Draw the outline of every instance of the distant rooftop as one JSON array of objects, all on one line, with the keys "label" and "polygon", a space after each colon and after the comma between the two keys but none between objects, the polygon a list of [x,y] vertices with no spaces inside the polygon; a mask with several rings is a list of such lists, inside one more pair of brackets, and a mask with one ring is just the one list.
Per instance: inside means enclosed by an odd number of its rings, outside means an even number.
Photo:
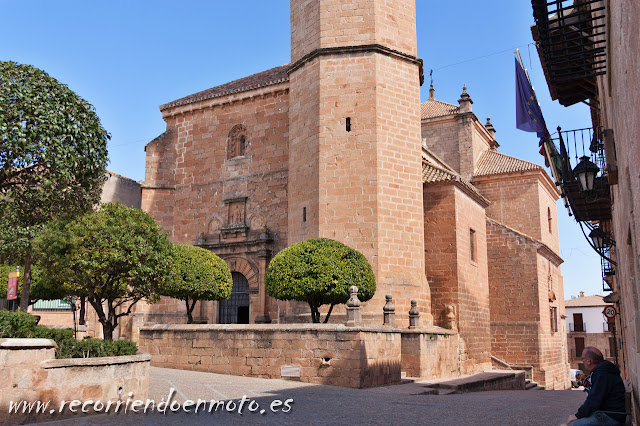
[{"label": "distant rooftop", "polygon": [[207,89],[160,106],[160,110],[196,102],[204,100],[264,87],[286,81],[288,81],[288,73],[289,63],[281,66],[277,67],[217,86]]},{"label": "distant rooftop", "polygon": [[597,295],[593,295],[589,296],[583,296],[565,300],[565,307],[591,307],[604,306],[609,305],[603,300],[603,296]]},{"label": "distant rooftop", "polygon": [[451,115],[459,113],[459,106],[451,104],[434,99],[430,99],[421,104],[421,119],[433,118],[443,116]]},{"label": "distant rooftop", "polygon": [[545,170],[540,165],[502,154],[492,150],[487,150],[479,158],[474,176],[479,176],[501,174],[534,170]]}]

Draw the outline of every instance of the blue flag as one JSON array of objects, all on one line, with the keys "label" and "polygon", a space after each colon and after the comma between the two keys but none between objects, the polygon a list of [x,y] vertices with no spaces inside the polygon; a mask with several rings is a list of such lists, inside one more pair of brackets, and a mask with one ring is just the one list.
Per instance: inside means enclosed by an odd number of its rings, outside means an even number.
[{"label": "blue flag", "polygon": [[543,117],[532,87],[520,62],[515,57],[516,73],[516,127],[521,130],[529,132],[536,132],[539,137],[544,137],[548,134]]}]

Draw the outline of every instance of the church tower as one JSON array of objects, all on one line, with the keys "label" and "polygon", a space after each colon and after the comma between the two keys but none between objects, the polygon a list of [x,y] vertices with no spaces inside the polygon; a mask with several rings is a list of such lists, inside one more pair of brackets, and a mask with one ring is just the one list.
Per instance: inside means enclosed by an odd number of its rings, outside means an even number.
[{"label": "church tower", "polygon": [[386,294],[392,294],[401,325],[405,323],[411,299],[417,299],[425,324],[430,323],[430,295],[425,273],[423,200],[421,169],[420,98],[421,61],[417,58],[415,8],[415,0],[361,0],[350,2],[339,0],[291,0],[291,48],[289,130],[288,227],[289,244],[310,238],[323,237],[336,239],[362,252],[371,263],[377,278],[377,293],[365,310],[364,317],[381,316]]}]

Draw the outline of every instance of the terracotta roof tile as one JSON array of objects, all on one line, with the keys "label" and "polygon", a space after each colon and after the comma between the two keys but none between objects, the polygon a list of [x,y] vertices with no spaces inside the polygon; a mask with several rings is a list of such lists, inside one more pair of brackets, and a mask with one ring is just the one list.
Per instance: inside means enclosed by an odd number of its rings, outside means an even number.
[{"label": "terracotta roof tile", "polygon": [[422,179],[423,183],[430,183],[446,181],[454,181],[458,180],[458,176],[451,172],[440,168],[426,162],[422,162]]},{"label": "terracotta roof tile", "polygon": [[609,305],[603,300],[603,296],[597,295],[593,295],[589,296],[578,297],[566,300],[565,301],[565,307],[585,307],[600,306],[604,306]]},{"label": "terracotta roof tile", "polygon": [[421,119],[432,118],[449,115],[457,114],[459,111],[459,106],[447,103],[433,99],[429,99],[421,104]]},{"label": "terracotta roof tile", "polygon": [[489,201],[468,181],[464,179],[457,173],[441,168],[423,160],[422,165],[422,180],[423,184],[427,184],[441,182],[458,182],[470,191],[477,197],[488,205]]},{"label": "terracotta roof tile", "polygon": [[259,88],[286,81],[288,81],[288,73],[289,63],[275,68],[274,68],[215,87],[190,95],[160,106],[160,110],[213,98],[219,97],[231,94]]},{"label": "terracotta roof tile", "polygon": [[502,154],[492,150],[487,150],[479,158],[474,176],[479,176],[499,174],[535,170],[545,170],[540,165]]}]

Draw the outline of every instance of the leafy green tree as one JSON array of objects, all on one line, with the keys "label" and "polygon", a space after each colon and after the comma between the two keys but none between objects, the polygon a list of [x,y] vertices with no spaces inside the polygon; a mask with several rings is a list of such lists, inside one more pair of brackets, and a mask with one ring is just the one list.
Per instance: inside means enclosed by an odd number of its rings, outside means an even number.
[{"label": "leafy green tree", "polygon": [[83,216],[62,226],[47,225],[37,241],[37,250],[42,253],[41,264],[48,279],[58,280],[58,285],[63,287],[68,294],[86,298],[96,312],[102,326],[105,340],[111,340],[119,318],[130,314],[136,303],[144,298],[151,302],[157,300],[157,292],[172,275],[172,245],[151,216],[143,211],[126,207],[119,203],[107,203],[98,210]]},{"label": "leafy green tree", "polygon": [[102,127],[92,106],[45,72],[31,66],[8,62],[0,62],[0,253],[10,263],[23,265],[24,280],[20,307],[25,310],[28,306],[33,258],[33,241],[45,224],[54,219],[70,219],[89,211],[99,200],[107,162],[107,142],[110,136]]},{"label": "leafy green tree", "polygon": [[354,285],[358,287],[358,296],[361,301],[366,301],[372,298],[376,289],[375,276],[367,259],[360,252],[334,240],[322,238],[311,239],[291,245],[278,253],[270,263],[265,275],[265,287],[268,294],[280,300],[293,300],[306,302],[310,305],[312,320],[315,324],[320,322],[319,306],[326,304],[331,305],[323,322],[327,323],[333,308],[336,304],[346,303],[349,298],[348,288]]},{"label": "leafy green tree", "polygon": [[173,297],[185,301],[187,312],[187,323],[191,324],[193,320],[192,312],[198,300],[222,300],[230,298],[232,287],[232,275],[226,262],[210,251],[202,248],[190,245],[175,245],[173,257],[174,267],[174,274],[173,279],[167,282],[161,291],[161,295]]}]

